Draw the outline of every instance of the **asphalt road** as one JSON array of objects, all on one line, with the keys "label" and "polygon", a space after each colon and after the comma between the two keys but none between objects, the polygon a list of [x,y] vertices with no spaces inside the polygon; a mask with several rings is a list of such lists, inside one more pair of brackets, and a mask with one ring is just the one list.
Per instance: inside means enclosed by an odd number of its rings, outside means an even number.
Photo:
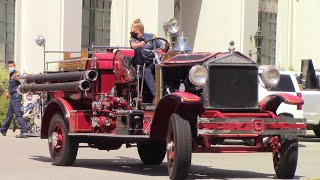
[{"label": "asphalt road", "polygon": [[[52,166],[47,143],[47,140],[43,140],[36,137],[30,137],[26,139],[19,139],[15,138],[15,134],[11,131],[6,137],[0,136],[0,163],[0,180],[52,180],[56,179],[63,180],[78,180],[95,179],[93,180],[107,179],[111,180],[118,179],[122,179],[126,180],[131,179],[168,179],[167,173],[166,160],[159,166],[149,166],[141,164],[136,148],[132,148],[126,149],[124,146],[119,150],[107,152],[89,148],[80,148],[78,154],[75,164],[71,167]],[[272,163],[271,153],[260,153],[238,154],[228,153],[230,154],[193,154],[190,172],[189,179],[274,179],[275,175]],[[295,179],[320,179],[320,140],[311,135],[306,138],[301,138],[299,142],[299,160]]]}]

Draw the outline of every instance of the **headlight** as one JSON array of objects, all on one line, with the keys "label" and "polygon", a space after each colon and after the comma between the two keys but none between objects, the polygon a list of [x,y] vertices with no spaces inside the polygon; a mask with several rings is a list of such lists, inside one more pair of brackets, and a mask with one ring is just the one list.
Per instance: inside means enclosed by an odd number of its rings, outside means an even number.
[{"label": "headlight", "polygon": [[262,72],[261,77],[261,78],[265,85],[269,87],[273,87],[277,85],[278,85],[278,84],[280,80],[280,74],[276,67],[270,66],[272,67],[268,67]]},{"label": "headlight", "polygon": [[192,84],[196,86],[200,86],[204,85],[207,79],[208,73],[206,68],[200,65],[196,65],[192,67],[189,72],[189,79]]}]

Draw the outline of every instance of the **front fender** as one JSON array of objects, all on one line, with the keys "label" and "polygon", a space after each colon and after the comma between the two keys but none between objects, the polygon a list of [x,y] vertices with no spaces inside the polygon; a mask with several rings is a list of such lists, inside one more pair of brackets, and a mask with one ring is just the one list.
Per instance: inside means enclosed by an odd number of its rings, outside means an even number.
[{"label": "front fender", "polygon": [[304,103],[302,98],[301,98],[297,96],[285,93],[278,93],[276,94],[272,94],[267,96],[260,101],[259,105],[261,110],[271,111],[275,113],[276,115],[276,112],[281,103],[283,103],[293,105],[301,105]]},{"label": "front fender", "polygon": [[196,117],[203,112],[203,107],[202,103],[201,98],[193,94],[186,92],[175,92],[173,93],[165,96],[158,102],[153,118],[150,130],[150,138],[157,139],[162,139],[166,137],[167,130],[168,124],[170,118],[173,113],[177,113],[178,114],[186,119],[190,120],[191,117]]},{"label": "front fender", "polygon": [[41,122],[41,139],[44,139],[48,138],[48,131],[51,119],[52,118],[54,114],[59,113],[63,116],[64,121],[67,127],[69,128],[69,124],[70,113],[68,113],[72,110],[80,108],[76,106],[80,103],[76,103],[75,100],[74,100],[67,98],[55,98],[51,100],[50,100],[47,105],[43,113],[43,116]]}]

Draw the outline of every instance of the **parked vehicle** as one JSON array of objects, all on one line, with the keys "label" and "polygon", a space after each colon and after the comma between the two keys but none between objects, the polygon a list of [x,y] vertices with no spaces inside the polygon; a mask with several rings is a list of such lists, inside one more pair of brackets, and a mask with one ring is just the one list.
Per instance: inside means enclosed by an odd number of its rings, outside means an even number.
[{"label": "parked vehicle", "polygon": [[[266,87],[262,80],[259,81],[259,101],[260,101],[265,97],[271,94],[282,93],[286,93],[294,95],[300,97],[304,98],[301,93],[299,85],[296,78],[295,73],[291,71],[279,70],[280,74],[280,80],[277,86],[275,86],[270,88],[266,88]],[[303,106],[304,105],[297,105],[299,106],[282,103],[281,103],[277,110],[277,114],[279,115],[292,117],[299,118],[305,118],[304,111],[302,110]],[[264,69],[265,70],[268,66],[260,66],[259,69],[259,74],[260,76]]]},{"label": "parked vehicle", "polygon": [[[73,164],[76,159],[79,143],[87,143],[90,147],[102,150],[117,150],[124,144],[129,148],[136,142],[139,155],[144,164],[161,164],[166,154],[169,179],[183,179],[187,178],[191,162],[192,153],[220,153],[271,152],[275,172],[279,178],[292,178],[296,172],[298,149],[298,135],[304,135],[306,126],[304,119],[288,117],[282,117],[276,112],[281,103],[300,105],[304,102],[300,97],[286,93],[270,95],[258,102],[258,64],[241,53],[236,51],[231,47],[229,52],[209,53],[189,53],[185,38],[181,37],[175,51],[163,52],[156,50],[152,51],[155,55],[153,61],[156,65],[156,105],[152,104],[152,99],[144,83],[144,75],[130,65],[130,61],[134,54],[133,50],[125,48],[93,46],[93,58],[87,60],[85,69],[77,69],[67,72],[58,71],[26,76],[26,83],[19,87],[20,93],[37,92],[47,96],[41,96],[45,106],[42,117],[41,132],[41,138],[48,138],[49,151],[54,165],[68,166]],[[261,78],[268,88],[276,86],[280,80],[279,71],[272,66],[262,71]],[[234,146],[215,144],[222,139],[254,139],[256,145],[252,146],[232,145]],[[177,24],[170,24],[168,31],[178,29],[171,27]],[[149,41],[159,40],[166,41],[162,38],[154,38]]]},{"label": "parked vehicle", "polygon": [[312,60],[302,60],[301,73],[296,73],[295,75],[299,84],[300,84],[302,97],[303,97],[304,103],[302,110],[303,110],[307,119],[307,129],[309,130],[313,130],[313,131],[317,137],[320,137],[320,103],[319,105],[320,99],[320,72],[314,69],[313,65]]}]

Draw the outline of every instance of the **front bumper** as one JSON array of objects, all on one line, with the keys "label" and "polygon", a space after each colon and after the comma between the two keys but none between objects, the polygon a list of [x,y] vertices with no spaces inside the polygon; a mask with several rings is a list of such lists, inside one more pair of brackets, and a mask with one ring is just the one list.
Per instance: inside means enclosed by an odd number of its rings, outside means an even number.
[{"label": "front bumper", "polygon": [[306,135],[306,119],[302,118],[198,118],[198,122],[197,127],[198,131],[198,135],[222,135],[220,134],[227,135],[259,135],[268,136],[272,135],[291,136],[301,136]]}]

